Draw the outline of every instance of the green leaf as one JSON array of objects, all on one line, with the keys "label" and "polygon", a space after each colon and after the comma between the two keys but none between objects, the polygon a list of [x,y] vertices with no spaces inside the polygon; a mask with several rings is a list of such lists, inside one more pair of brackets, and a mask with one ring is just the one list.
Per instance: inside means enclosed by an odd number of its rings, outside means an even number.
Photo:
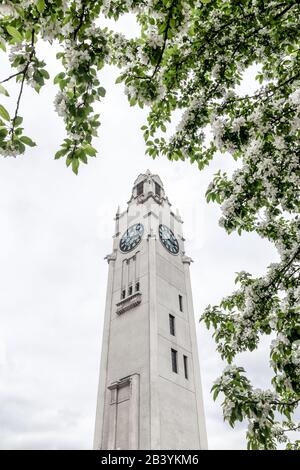
[{"label": "green leaf", "polygon": [[79,155],[79,159],[84,163],[87,164],[87,157],[83,150],[81,150]]},{"label": "green leaf", "polygon": [[106,91],[103,87],[99,87],[98,91],[100,96],[103,97],[105,96],[106,92]]},{"label": "green leaf", "polygon": [[0,139],[3,140],[4,140],[8,133],[8,131],[4,128],[0,128]]},{"label": "green leaf", "polygon": [[31,41],[32,33],[32,32],[30,29],[25,32],[25,37],[26,41],[29,41],[27,42]]},{"label": "green leaf", "polygon": [[54,158],[57,159],[61,158],[62,156],[66,155],[66,154],[69,150],[69,148],[64,148],[66,149],[62,149],[57,152],[56,153]]},{"label": "green leaf", "polygon": [[7,26],[7,30],[10,35],[11,36],[18,42],[22,42],[23,38],[19,31],[15,28],[11,26]]},{"label": "green leaf", "polygon": [[36,3],[37,10],[38,8],[39,13],[42,13],[45,8],[46,7],[45,2],[44,0],[38,0],[37,5]]},{"label": "green leaf", "polygon": [[96,154],[96,149],[95,149],[91,146],[86,146],[84,149],[86,154],[90,155],[91,156],[95,156]]},{"label": "green leaf", "polygon": [[61,72],[55,76],[54,80],[54,84],[56,84],[60,82],[60,80],[61,80],[65,77],[65,73],[63,72]]},{"label": "green leaf", "polygon": [[79,164],[79,159],[75,158],[74,158],[72,160],[72,170],[77,176],[78,172]]},{"label": "green leaf", "polygon": [[36,143],[32,141],[29,137],[25,136],[22,136],[20,139],[23,143],[31,147],[37,146],[36,145]]},{"label": "green leaf", "polygon": [[8,112],[4,107],[4,106],[0,104],[0,115],[4,120],[9,121],[10,121],[10,116]]},{"label": "green leaf", "polygon": [[23,121],[23,118],[21,116],[17,116],[14,121],[14,122],[15,127],[17,127],[21,125]]},{"label": "green leaf", "polygon": [[41,69],[40,71],[42,75],[45,79],[49,79],[50,77],[48,71],[44,69]]},{"label": "green leaf", "polygon": [[36,91],[38,94],[41,88],[41,85],[37,84],[34,86],[35,91]]},{"label": "green leaf", "polygon": [[41,72],[39,70],[34,72],[33,77],[35,81],[38,85],[43,86],[44,84],[43,76]]},{"label": "green leaf", "polygon": [[9,96],[9,94],[5,88],[0,84],[0,93],[6,95],[4,96]]},{"label": "green leaf", "polygon": [[15,143],[18,148],[20,154],[24,153],[26,149],[25,145],[20,141],[22,140],[15,140]]},{"label": "green leaf", "polygon": [[66,164],[67,168],[72,162],[73,160],[69,155],[66,159]]},{"label": "green leaf", "polygon": [[0,49],[1,49],[5,52],[6,52],[6,48],[5,44],[0,37]]}]

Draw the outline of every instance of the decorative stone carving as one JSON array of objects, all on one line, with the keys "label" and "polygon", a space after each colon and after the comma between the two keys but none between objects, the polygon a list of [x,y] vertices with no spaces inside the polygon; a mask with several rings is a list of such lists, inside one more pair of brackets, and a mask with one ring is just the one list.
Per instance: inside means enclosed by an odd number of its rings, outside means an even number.
[{"label": "decorative stone carving", "polygon": [[109,265],[110,261],[115,261],[116,259],[116,253],[114,252],[112,253],[107,255],[104,259],[107,260],[107,261]]},{"label": "decorative stone carving", "polygon": [[138,292],[130,296],[123,299],[116,304],[117,308],[116,313],[119,315],[135,307],[141,303],[141,294],[142,293]]}]

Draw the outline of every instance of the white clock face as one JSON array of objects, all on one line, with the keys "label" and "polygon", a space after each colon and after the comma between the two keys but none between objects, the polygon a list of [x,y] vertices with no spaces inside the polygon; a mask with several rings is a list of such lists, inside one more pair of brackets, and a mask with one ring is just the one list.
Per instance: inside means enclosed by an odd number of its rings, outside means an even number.
[{"label": "white clock face", "polygon": [[125,253],[130,251],[134,249],[140,242],[142,238],[142,236],[144,232],[144,228],[142,224],[138,223],[129,227],[123,235],[120,241],[120,250]]},{"label": "white clock face", "polygon": [[179,253],[179,246],[178,241],[171,230],[166,226],[160,223],[159,228],[159,234],[160,240],[163,245],[170,253],[175,255]]}]

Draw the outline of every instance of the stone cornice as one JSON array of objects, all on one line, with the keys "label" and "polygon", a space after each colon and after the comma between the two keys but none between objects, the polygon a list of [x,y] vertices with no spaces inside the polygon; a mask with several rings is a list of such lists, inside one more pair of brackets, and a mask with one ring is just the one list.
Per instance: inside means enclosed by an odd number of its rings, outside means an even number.
[{"label": "stone cornice", "polygon": [[184,264],[188,264],[190,265],[193,261],[193,259],[192,258],[185,255],[182,255],[182,263]]},{"label": "stone cornice", "polygon": [[128,376],[122,378],[111,383],[108,387],[108,389],[112,390],[132,382],[133,378],[135,377],[139,377],[140,374],[136,373],[135,373]]}]

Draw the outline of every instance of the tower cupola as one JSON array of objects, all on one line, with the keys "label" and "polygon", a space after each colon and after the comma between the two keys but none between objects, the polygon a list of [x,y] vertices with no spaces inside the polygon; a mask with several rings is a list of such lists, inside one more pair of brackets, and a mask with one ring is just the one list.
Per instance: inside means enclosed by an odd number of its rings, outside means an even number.
[{"label": "tower cupola", "polygon": [[132,198],[138,198],[138,202],[143,202],[150,197],[152,197],[158,201],[165,197],[165,193],[162,182],[159,176],[151,173],[148,169],[145,174],[140,174],[134,183],[132,194]]}]

